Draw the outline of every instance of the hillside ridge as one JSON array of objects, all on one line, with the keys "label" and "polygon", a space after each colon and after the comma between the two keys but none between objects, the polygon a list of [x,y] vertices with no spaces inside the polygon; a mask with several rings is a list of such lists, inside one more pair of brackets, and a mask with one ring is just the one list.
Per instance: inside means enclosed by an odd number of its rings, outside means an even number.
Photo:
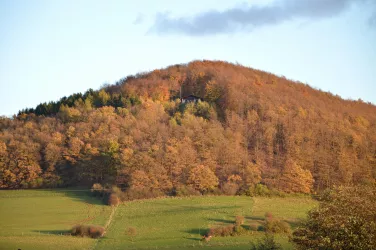
[{"label": "hillside ridge", "polygon": [[[258,192],[316,193],[338,184],[351,185],[361,183],[367,184],[376,183],[376,107],[368,102],[344,100],[337,96],[317,90],[305,84],[274,75],[270,73],[220,61],[195,61],[126,77],[115,84],[62,98],[58,101],[41,104],[34,108],[22,110],[12,119],[0,118],[0,188],[22,188],[67,186],[100,184],[106,187],[114,185],[125,191],[126,199],[154,197],[162,195],[219,194],[242,194],[253,195]],[[182,103],[179,97],[193,94],[203,100]]]}]

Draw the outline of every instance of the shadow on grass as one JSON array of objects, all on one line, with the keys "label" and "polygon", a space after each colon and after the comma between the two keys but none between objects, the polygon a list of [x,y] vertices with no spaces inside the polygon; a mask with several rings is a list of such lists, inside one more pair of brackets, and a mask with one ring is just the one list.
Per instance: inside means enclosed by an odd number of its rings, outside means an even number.
[{"label": "shadow on grass", "polygon": [[[261,219],[261,217],[247,217],[248,219],[251,218],[253,218],[248,221],[247,225],[243,225],[244,228],[248,230],[255,231],[265,231],[266,221],[265,219]],[[303,225],[304,220],[300,219],[283,219],[275,218],[283,222],[286,222],[290,227],[292,231],[299,227]],[[258,225],[264,228],[263,230],[257,229],[258,230],[254,230],[253,226],[254,227]]]},{"label": "shadow on grass", "polygon": [[70,230],[33,230],[33,232],[34,232],[47,235],[71,235]]},{"label": "shadow on grass", "polygon": [[214,219],[207,219],[210,221],[219,222],[225,224],[233,224],[235,223],[235,219],[233,220],[220,219],[216,219],[216,218]]},{"label": "shadow on grass", "polygon": [[263,216],[246,216],[245,219],[248,220],[263,221],[265,220],[265,217]]},{"label": "shadow on grass", "polygon": [[[35,191],[41,191],[41,193],[40,197],[47,196],[65,196],[70,198],[73,200],[87,203],[93,205],[105,205],[106,203],[106,197],[95,196],[91,193],[90,189],[84,188],[56,188],[54,189],[38,189]],[[46,194],[42,194],[43,191]]]},{"label": "shadow on grass", "polygon": [[[85,237],[86,238],[91,238],[93,237],[77,235],[72,235],[70,230],[33,230],[33,232],[34,232],[45,235],[65,236],[69,236],[81,238]],[[105,236],[99,237],[101,239],[116,239],[114,238],[109,238],[104,235]],[[94,238],[97,239],[99,239],[98,238]]]},{"label": "shadow on grass", "polygon": [[188,206],[184,205],[172,210],[166,210],[162,212],[166,213],[170,213],[183,212],[193,212],[206,211],[217,210],[226,209],[230,209],[239,208],[239,206]]},{"label": "shadow on grass", "polygon": [[250,227],[252,226],[246,225],[241,225],[241,227],[248,231],[256,231],[258,230],[254,230]]},{"label": "shadow on grass", "polygon": [[185,239],[196,241],[202,241],[201,238],[187,238]]},{"label": "shadow on grass", "polygon": [[[174,209],[170,210],[164,210],[160,211],[158,215],[173,215],[191,213],[196,213],[204,211],[214,211],[222,209],[228,209],[239,208],[239,206],[216,206],[218,207],[206,206],[208,207],[202,206],[198,207],[194,206],[179,206]],[[150,214],[146,214],[138,216],[138,218],[142,218],[155,217],[156,215],[151,213]]]},{"label": "shadow on grass", "polygon": [[[183,232],[188,233],[192,235],[197,235],[201,237],[205,235],[209,232],[209,229],[205,228],[193,228],[195,229],[191,229],[183,231]],[[196,237],[195,239],[197,239]]]}]

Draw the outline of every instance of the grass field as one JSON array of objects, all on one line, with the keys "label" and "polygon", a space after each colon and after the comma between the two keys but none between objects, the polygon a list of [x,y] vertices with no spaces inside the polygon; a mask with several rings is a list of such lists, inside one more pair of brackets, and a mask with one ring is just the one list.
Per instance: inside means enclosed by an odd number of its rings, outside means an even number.
[{"label": "grass field", "polygon": [[[245,225],[263,219],[265,212],[271,212],[277,217],[284,219],[294,227],[316,203],[308,198],[261,198],[214,196],[205,197],[165,198],[127,202],[118,206],[112,218],[104,238],[98,240],[61,235],[65,231],[78,223],[98,224],[104,226],[109,219],[111,212],[111,208],[102,204],[99,200],[90,196],[87,192],[81,192],[65,189],[63,190],[42,190],[0,191],[0,219],[2,227],[0,229],[0,249],[144,249],[190,249],[195,248],[218,249],[249,249],[250,242],[262,236],[261,232],[250,232],[246,235],[233,237],[215,237],[209,242],[202,242],[200,235],[205,232],[211,227],[233,223],[236,215],[243,215],[246,219]],[[277,235],[276,239],[283,245],[284,249],[291,249],[292,245],[288,241],[287,236]],[[127,232],[130,227],[135,231],[133,237]]]},{"label": "grass field", "polygon": [[111,208],[102,204],[101,201],[93,197],[89,196],[88,192],[83,192],[70,189],[62,190],[34,190],[0,191],[0,249],[88,249],[94,245],[97,241],[87,238],[78,238],[60,235],[68,230],[74,225],[78,223],[90,223],[104,225],[110,214]]}]

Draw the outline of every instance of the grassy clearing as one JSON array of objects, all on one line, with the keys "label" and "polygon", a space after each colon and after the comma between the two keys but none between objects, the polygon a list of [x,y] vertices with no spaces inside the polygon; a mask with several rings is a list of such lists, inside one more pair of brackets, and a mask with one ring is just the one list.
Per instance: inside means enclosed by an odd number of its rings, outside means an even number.
[{"label": "grassy clearing", "polygon": [[303,219],[307,217],[307,212],[317,205],[315,201],[308,197],[295,197],[281,198],[275,197],[271,198],[259,197],[253,197],[254,205],[252,211],[252,215],[246,218],[250,220],[257,221],[261,222],[264,218],[266,212],[269,212],[273,214],[273,216],[281,219],[287,222],[291,225],[292,229],[295,229]]},{"label": "grassy clearing", "polygon": [[[236,215],[245,216],[247,225],[254,220],[262,220],[265,212],[270,211],[275,215],[293,223],[304,217],[307,210],[316,204],[313,200],[305,198],[259,198],[253,199],[249,197],[230,197],[221,196],[217,197],[168,198],[128,202],[123,204],[118,208],[110,227],[105,238],[100,239],[96,249],[160,249],[167,248],[192,249],[192,247],[214,249],[243,249],[248,246],[250,242],[263,235],[259,232],[251,232],[247,235],[234,237],[214,237],[211,241],[206,243],[201,241],[201,235],[211,227],[226,225],[233,223]],[[286,236],[278,235],[277,240],[287,249],[292,248]],[[128,235],[127,231],[130,227],[136,230],[137,234],[133,236]]]},{"label": "grassy clearing", "polygon": [[0,232],[0,249],[85,249],[89,249],[96,241],[88,238],[79,238],[62,235],[74,225],[80,223],[86,223],[104,225],[111,211],[110,207],[103,205],[101,201],[90,196],[88,191],[83,192],[72,189],[57,189],[53,190],[28,190],[6,191],[0,191],[0,219],[1,223]]},{"label": "grassy clearing", "polygon": [[[166,198],[125,202],[115,209],[105,205],[98,199],[90,196],[89,192],[83,192],[72,189],[54,190],[34,190],[0,191],[0,219],[2,227],[0,229],[0,249],[132,249],[162,249],[166,248],[183,250],[184,249],[201,248],[218,250],[223,249],[249,249],[249,242],[263,236],[261,232],[250,232],[246,235],[231,237],[215,237],[209,242],[201,242],[201,235],[211,227],[228,225],[234,222],[236,215],[241,215],[245,217],[245,225],[258,221],[262,222],[265,212],[269,212],[295,226],[298,221],[306,216],[306,212],[316,204],[313,200],[306,198],[262,198],[215,196],[207,197]],[[98,240],[92,239],[60,235],[76,224],[95,224],[105,226],[109,220],[111,212],[115,211],[104,238]],[[275,239],[287,249],[293,248],[286,236],[277,235]]]}]

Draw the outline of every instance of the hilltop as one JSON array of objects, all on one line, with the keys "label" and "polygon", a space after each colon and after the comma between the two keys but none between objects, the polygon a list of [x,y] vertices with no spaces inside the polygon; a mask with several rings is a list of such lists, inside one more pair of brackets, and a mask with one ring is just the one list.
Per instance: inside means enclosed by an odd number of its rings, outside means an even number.
[{"label": "hilltop", "polygon": [[[97,183],[110,186],[115,185],[125,190],[129,199],[164,195],[213,194],[251,194],[261,192],[314,193],[339,184],[375,183],[376,174],[376,107],[368,102],[344,100],[332,94],[317,90],[305,84],[254,69],[219,61],[195,61],[190,63],[130,76],[96,91],[90,90],[83,94],[75,94],[55,102],[45,103],[21,111],[12,119],[0,118],[0,188],[22,188],[90,185]],[[202,101],[181,103],[180,96],[198,96]]]}]

